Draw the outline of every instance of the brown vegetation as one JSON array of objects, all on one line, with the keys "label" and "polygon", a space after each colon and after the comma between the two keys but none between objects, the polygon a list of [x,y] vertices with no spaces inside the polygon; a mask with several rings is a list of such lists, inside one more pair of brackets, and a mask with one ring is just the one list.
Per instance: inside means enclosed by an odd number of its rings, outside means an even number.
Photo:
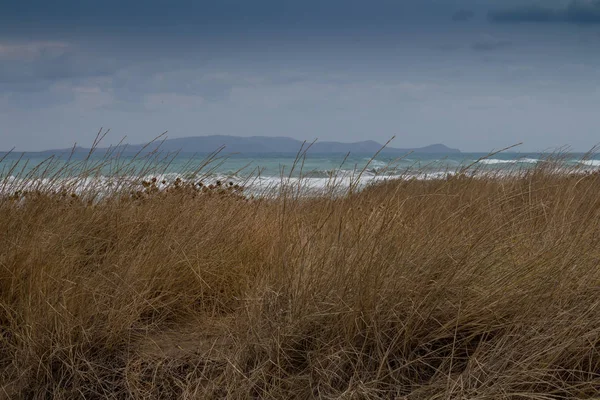
[{"label": "brown vegetation", "polygon": [[518,399],[598,398],[600,389],[600,174],[561,176],[541,167],[510,178],[453,177],[446,180],[386,182],[346,196],[299,197],[291,195],[251,200],[225,185],[155,191],[156,180],[142,184],[147,192],[86,200],[86,193],[23,192],[0,198],[0,393],[7,398],[250,398],[428,399],[439,398]]}]

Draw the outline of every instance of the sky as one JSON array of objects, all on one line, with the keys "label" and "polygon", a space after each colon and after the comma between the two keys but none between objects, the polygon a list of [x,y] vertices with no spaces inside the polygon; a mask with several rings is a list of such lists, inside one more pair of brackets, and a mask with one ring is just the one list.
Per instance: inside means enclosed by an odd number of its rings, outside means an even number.
[{"label": "sky", "polygon": [[111,130],[104,143],[144,143],[166,131],[169,138],[217,134],[243,136],[287,136],[303,140],[331,140],[347,142],[370,140],[385,142],[394,135],[394,147],[416,147],[439,143],[466,151],[489,151],[522,142],[521,151],[536,151],[568,146],[575,151],[587,151],[600,142],[600,0],[210,0],[118,0],[0,0],[0,150],[30,151],[91,145],[100,127]]}]

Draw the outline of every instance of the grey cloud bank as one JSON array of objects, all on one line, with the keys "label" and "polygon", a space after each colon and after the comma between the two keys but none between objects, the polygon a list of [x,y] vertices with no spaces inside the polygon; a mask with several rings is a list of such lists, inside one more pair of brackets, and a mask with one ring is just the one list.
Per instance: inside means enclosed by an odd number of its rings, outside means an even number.
[{"label": "grey cloud bank", "polygon": [[562,22],[580,24],[600,24],[600,1],[596,0],[572,0],[566,7],[554,8],[547,6],[535,5],[531,5],[508,9],[493,11],[488,14],[489,19],[494,22],[504,23],[509,22]]}]

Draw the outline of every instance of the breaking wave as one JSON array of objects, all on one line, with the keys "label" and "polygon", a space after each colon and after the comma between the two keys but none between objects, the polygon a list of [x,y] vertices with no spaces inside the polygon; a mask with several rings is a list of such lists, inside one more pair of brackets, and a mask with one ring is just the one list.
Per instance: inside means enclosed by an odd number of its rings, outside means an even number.
[{"label": "breaking wave", "polygon": [[540,161],[538,160],[540,159],[527,158],[524,158],[520,159],[484,159],[479,161],[480,164],[487,165],[511,164],[517,164],[521,163],[528,164],[534,164]]}]

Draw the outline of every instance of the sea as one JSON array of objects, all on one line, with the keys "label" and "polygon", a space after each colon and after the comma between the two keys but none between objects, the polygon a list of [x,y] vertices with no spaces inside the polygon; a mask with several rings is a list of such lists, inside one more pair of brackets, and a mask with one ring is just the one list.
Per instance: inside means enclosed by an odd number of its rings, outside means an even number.
[{"label": "sea", "polygon": [[524,153],[504,152],[496,154],[485,153],[409,154],[399,157],[382,154],[288,154],[189,154],[182,152],[175,154],[152,153],[148,154],[112,154],[100,152],[90,153],[0,153],[0,194],[18,187],[22,189],[70,186],[77,191],[83,191],[90,187],[110,190],[129,185],[138,185],[155,177],[159,187],[166,187],[174,181],[201,183],[208,185],[217,183],[243,185],[251,192],[262,193],[280,188],[283,183],[300,183],[306,192],[317,192],[335,187],[341,190],[350,186],[360,188],[377,181],[395,179],[443,179],[456,173],[506,175],[533,168],[559,160],[560,167],[572,171],[591,172],[600,170],[600,154],[578,153]]}]

